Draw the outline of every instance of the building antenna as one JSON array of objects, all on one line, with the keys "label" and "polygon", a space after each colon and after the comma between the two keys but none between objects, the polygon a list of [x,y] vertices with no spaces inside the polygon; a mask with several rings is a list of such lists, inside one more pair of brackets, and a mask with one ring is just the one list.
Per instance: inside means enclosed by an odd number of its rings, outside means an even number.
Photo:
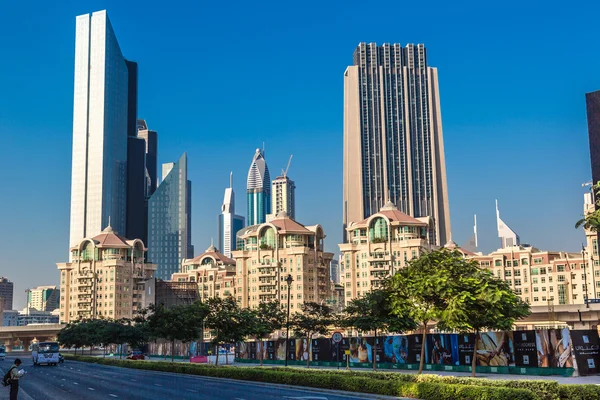
[{"label": "building antenna", "polygon": [[232,188],[233,177],[233,173],[231,170],[230,175],[230,188]]},{"label": "building antenna", "polygon": [[265,143],[263,140],[262,150],[263,158],[265,154]]},{"label": "building antenna", "polygon": [[476,250],[478,246],[477,226],[477,222],[476,213],[474,216],[474,229],[475,245]]}]

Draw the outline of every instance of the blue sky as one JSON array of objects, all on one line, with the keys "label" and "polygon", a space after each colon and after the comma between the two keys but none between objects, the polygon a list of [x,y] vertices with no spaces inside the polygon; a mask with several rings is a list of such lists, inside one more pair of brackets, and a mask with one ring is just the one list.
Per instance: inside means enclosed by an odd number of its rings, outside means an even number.
[{"label": "blue sky", "polygon": [[193,242],[198,253],[208,247],[217,230],[217,214],[232,170],[239,214],[245,214],[245,179],[255,148],[265,143],[267,161],[273,176],[284,168],[291,153],[294,157],[288,174],[297,184],[297,221],[307,224],[321,223],[325,227],[327,249],[334,252],[341,238],[343,73],[358,42],[425,43],[430,66],[438,67],[445,143],[453,239],[462,244],[472,233],[472,214],[478,214],[480,249],[488,253],[497,247],[494,200],[498,198],[503,219],[520,234],[522,240],[543,249],[578,251],[584,235],[572,227],[582,211],[582,183],[590,179],[584,92],[600,89],[600,52],[596,25],[600,4],[592,1],[563,3],[508,1],[492,5],[484,2],[387,2],[215,2],[57,1],[0,2],[0,168],[3,179],[0,202],[0,273],[16,282],[16,307],[24,307],[26,287],[59,282],[55,263],[65,261],[68,250],[75,16],[106,8],[125,57],[139,63],[139,113],[159,135],[159,162],[176,161],[183,151],[189,152],[189,175],[193,182]]}]

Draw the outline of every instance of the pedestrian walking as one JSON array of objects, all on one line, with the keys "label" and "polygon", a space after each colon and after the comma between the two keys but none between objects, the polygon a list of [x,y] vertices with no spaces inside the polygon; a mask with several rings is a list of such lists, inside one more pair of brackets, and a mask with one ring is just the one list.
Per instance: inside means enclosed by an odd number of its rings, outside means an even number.
[{"label": "pedestrian walking", "polygon": [[10,373],[10,400],[17,400],[18,393],[19,387],[19,379],[20,375],[17,368],[21,365],[21,360],[18,358],[16,358],[14,364],[9,371]]}]

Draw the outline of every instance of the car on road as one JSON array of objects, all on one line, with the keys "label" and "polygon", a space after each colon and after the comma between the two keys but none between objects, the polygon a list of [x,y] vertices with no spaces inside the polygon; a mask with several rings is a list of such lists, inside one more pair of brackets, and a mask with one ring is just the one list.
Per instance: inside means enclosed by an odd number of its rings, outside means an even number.
[{"label": "car on road", "polygon": [[127,359],[134,360],[144,360],[145,358],[145,356],[142,351],[137,350],[133,350],[127,357]]}]

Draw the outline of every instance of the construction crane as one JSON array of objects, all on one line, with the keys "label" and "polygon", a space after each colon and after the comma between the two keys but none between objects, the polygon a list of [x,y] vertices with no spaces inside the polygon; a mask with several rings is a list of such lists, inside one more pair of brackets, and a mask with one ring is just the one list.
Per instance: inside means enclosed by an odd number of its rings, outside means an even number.
[{"label": "construction crane", "polygon": [[293,155],[290,156],[286,169],[284,170],[286,171],[282,170],[282,174],[284,178],[286,177],[290,166]]}]

